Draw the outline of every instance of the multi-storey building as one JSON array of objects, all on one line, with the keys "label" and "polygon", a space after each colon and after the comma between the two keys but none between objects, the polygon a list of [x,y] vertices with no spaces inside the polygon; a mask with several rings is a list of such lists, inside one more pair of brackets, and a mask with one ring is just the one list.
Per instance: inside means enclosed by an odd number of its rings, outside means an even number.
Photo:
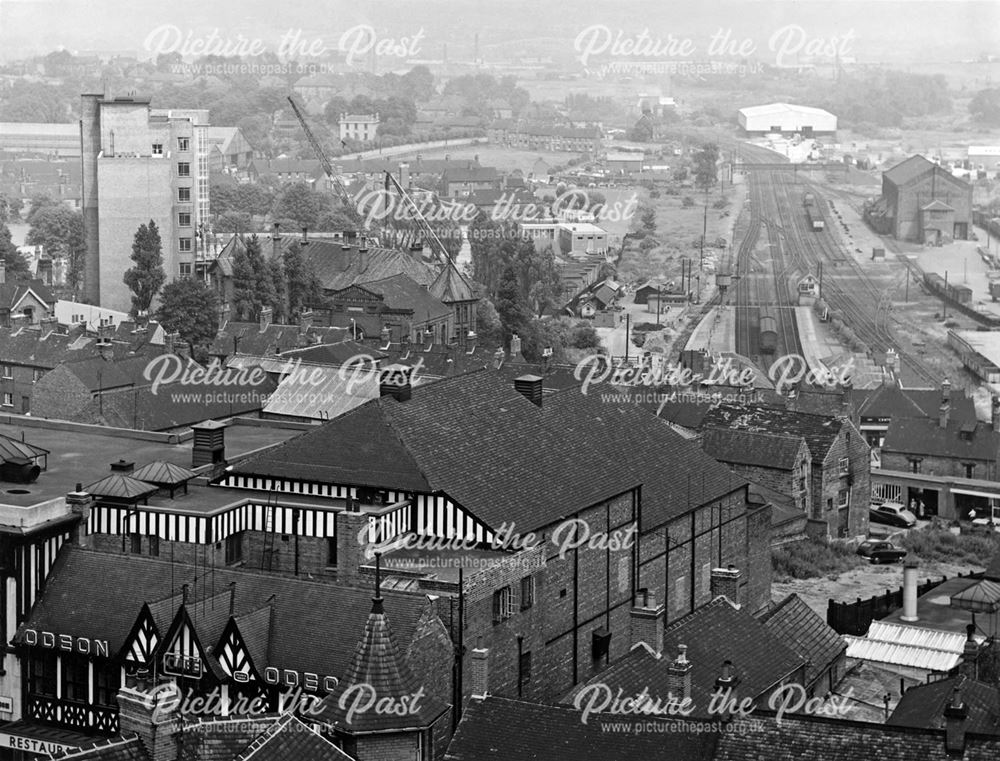
[{"label": "multi-storey building", "polygon": [[151,109],[149,98],[132,96],[118,97],[102,94],[82,95],[82,155],[84,198],[83,206],[87,253],[83,284],[87,299],[110,309],[128,310],[131,296],[122,275],[129,268],[132,242],[139,226],[154,221],[161,237],[164,269],[169,280],[204,270],[208,261],[202,233],[209,214],[209,171],[208,110]]},{"label": "multi-storey building", "polygon": [[375,139],[380,121],[379,114],[345,114],[339,116],[340,140],[354,140],[367,142]]}]

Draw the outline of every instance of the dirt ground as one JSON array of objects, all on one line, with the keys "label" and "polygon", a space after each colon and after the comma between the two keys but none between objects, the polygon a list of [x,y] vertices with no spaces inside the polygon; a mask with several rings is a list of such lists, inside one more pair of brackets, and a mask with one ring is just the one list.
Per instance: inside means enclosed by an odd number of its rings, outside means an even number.
[{"label": "dirt ground", "polygon": [[[796,580],[772,583],[772,599],[777,601],[792,593],[798,594],[808,605],[825,619],[827,610],[828,600],[833,599],[842,602],[850,602],[858,598],[863,599],[901,587],[903,582],[903,564],[888,565],[864,565],[832,578]],[[920,572],[920,580],[939,578],[945,575],[949,578],[972,571],[983,571],[983,567],[972,567],[950,563],[922,562]]]},{"label": "dirt ground", "polygon": [[565,151],[561,152],[530,150],[523,150],[483,144],[465,146],[447,147],[424,151],[420,154],[425,158],[441,159],[446,155],[453,159],[472,159],[477,156],[481,166],[495,167],[502,172],[509,172],[519,168],[527,176],[531,171],[534,162],[541,158],[551,166],[566,165],[569,160],[581,157],[579,153]]}]

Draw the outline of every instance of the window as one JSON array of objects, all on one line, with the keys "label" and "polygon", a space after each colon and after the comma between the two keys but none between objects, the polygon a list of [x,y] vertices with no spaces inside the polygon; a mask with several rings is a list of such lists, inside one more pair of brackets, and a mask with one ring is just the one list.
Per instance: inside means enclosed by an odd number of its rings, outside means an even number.
[{"label": "window", "polygon": [[921,459],[912,459],[908,462],[910,462],[911,468],[911,472],[916,473],[921,473]]},{"label": "window", "polygon": [[190,212],[180,212],[178,216],[178,220],[179,226],[184,227],[191,227],[191,216]]},{"label": "window", "polygon": [[534,579],[531,575],[521,578],[521,594],[520,605],[522,611],[533,607],[534,597]]},{"label": "window", "polygon": [[839,471],[841,475],[846,475],[849,471],[849,458],[845,457],[839,459],[838,467],[839,465]]},{"label": "window", "polygon": [[33,653],[29,662],[28,693],[55,697],[56,693],[56,654],[52,651],[42,653]]},{"label": "window", "polygon": [[159,548],[159,535],[151,534],[148,538],[148,545],[149,555],[153,557],[158,557],[160,553]]},{"label": "window", "polygon": [[5,379],[12,379],[12,366],[8,364],[4,364],[0,366],[0,372],[2,372],[2,377]]},{"label": "window", "polygon": [[337,565],[337,541],[335,537],[327,539],[327,567],[333,567]]},{"label": "window", "polygon": [[132,554],[141,554],[141,549],[142,545],[141,540],[141,535],[137,533],[131,533],[130,536],[130,545]]},{"label": "window", "polygon": [[520,654],[519,659],[519,669],[518,692],[520,698],[522,687],[530,681],[531,677],[531,664],[532,660],[530,651],[525,651]]},{"label": "window", "polygon": [[182,278],[190,277],[191,273],[191,263],[179,263],[179,273]]},{"label": "window", "polygon": [[827,502],[827,509],[828,511],[833,510],[833,499],[828,497]]},{"label": "window", "polygon": [[178,138],[178,150],[186,152],[190,150],[190,143],[189,138],[183,137]]},{"label": "window", "polygon": [[182,252],[192,252],[192,238],[180,238],[179,243],[179,250]]},{"label": "window", "polygon": [[95,663],[94,673],[95,679],[95,691],[94,700],[95,704],[107,706],[117,706],[116,698],[120,681],[120,669],[114,664],[109,664],[103,667]]},{"label": "window", "polygon": [[968,463],[964,464],[965,473],[965,477],[970,479],[974,478],[975,464]]},{"label": "window", "polygon": [[178,190],[178,202],[191,202],[191,187],[179,187]]},{"label": "window", "polygon": [[226,538],[225,561],[227,565],[236,563],[242,560],[243,556],[243,545],[242,547],[243,532],[238,532],[231,535]]},{"label": "window", "polygon": [[77,655],[64,654],[61,659],[63,683],[62,695],[64,699],[89,702],[89,671],[87,658]]},{"label": "window", "polygon": [[163,156],[163,143],[152,143],[152,156]]},{"label": "window", "polygon": [[3,393],[3,406],[13,406],[13,397],[11,393]]},{"label": "window", "polygon": [[844,507],[848,506],[849,502],[850,493],[848,489],[840,489],[838,492],[838,507]]},{"label": "window", "polygon": [[513,596],[511,586],[506,586],[493,592],[493,624],[496,625],[501,621],[510,618],[513,614]]},{"label": "window", "polygon": [[178,162],[177,167],[177,173],[179,177],[190,177],[190,162]]}]

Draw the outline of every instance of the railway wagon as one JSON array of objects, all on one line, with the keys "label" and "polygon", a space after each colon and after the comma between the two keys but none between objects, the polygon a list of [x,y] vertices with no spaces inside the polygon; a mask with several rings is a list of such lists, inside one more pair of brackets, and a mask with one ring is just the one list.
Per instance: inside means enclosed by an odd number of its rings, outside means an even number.
[{"label": "railway wagon", "polygon": [[771,310],[765,309],[761,309],[759,323],[759,346],[761,354],[772,354],[776,351],[777,341],[777,322],[775,313]]},{"label": "railway wagon", "polygon": [[814,232],[819,231],[823,231],[825,228],[825,223],[822,215],[817,206],[807,206],[805,210],[809,229]]},{"label": "railway wagon", "polygon": [[925,272],[924,279],[926,285],[930,291],[944,297],[952,300],[959,304],[969,304],[972,300],[972,291],[968,286],[946,283],[945,279],[935,272]]},{"label": "railway wagon", "polygon": [[813,207],[815,204],[815,198],[813,194],[806,192],[803,197],[803,203],[804,207]]}]

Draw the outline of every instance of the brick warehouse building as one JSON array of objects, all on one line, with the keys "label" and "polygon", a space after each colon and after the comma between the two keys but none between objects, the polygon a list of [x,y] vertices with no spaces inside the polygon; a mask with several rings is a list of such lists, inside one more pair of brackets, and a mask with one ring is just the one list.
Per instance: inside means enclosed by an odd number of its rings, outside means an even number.
[{"label": "brick warehouse building", "polygon": [[940,166],[916,154],[884,172],[881,197],[866,211],[866,217],[878,233],[892,235],[898,239],[939,245],[954,240],[967,240],[972,229],[972,186]]}]

